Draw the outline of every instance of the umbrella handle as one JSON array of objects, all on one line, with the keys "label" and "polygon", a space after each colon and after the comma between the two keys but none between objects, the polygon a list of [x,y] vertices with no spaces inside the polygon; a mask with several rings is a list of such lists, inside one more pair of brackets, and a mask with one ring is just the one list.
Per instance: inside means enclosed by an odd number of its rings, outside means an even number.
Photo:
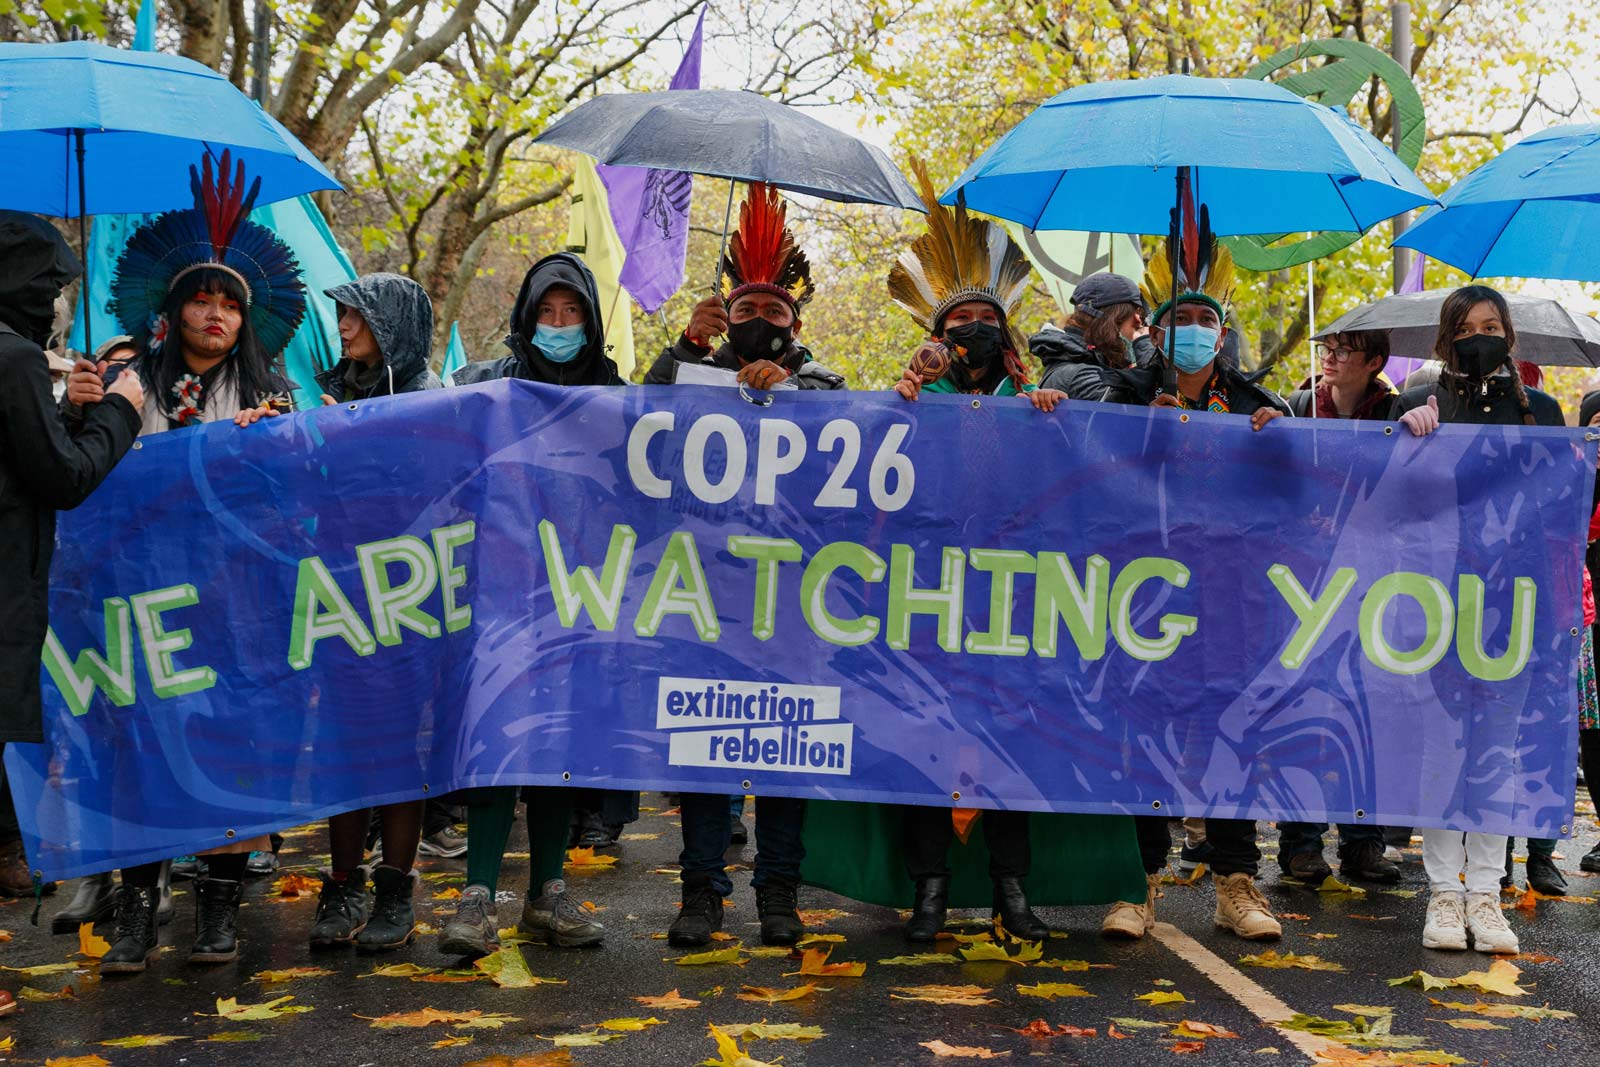
[{"label": "umbrella handle", "polygon": [[712,295],[721,296],[721,286],[722,266],[726,251],[736,180],[730,179],[724,223],[718,255],[714,267],[713,281],[711,288]]}]

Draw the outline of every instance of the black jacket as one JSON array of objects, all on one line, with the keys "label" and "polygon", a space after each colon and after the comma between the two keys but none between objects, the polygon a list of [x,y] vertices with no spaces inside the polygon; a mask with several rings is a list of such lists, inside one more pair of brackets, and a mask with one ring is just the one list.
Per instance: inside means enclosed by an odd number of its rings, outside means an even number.
[{"label": "black jacket", "polygon": [[[671,384],[675,381],[677,364],[688,362],[737,372],[745,363],[726,342],[715,350],[695,345],[681,335],[676,343],[663,349],[643,379],[645,385]],[[802,389],[841,390],[849,388],[844,378],[814,361],[809,350],[802,345],[792,342],[777,362],[791,373],[793,383]]]},{"label": "black jacket", "polygon": [[[1483,424],[1522,424],[1523,418],[1510,375],[1497,375],[1480,381],[1457,378],[1407,390],[1397,397],[1390,418],[1396,421],[1404,412],[1426,404],[1430,395],[1437,396],[1440,421],[1446,423]],[[1559,403],[1549,394],[1527,387],[1525,391],[1536,425],[1561,426],[1565,423]]]},{"label": "black jacket", "polygon": [[88,497],[131,446],[138,431],[139,415],[118,395],[89,408],[76,438],[69,436],[54,399],[42,345],[48,339],[55,295],[82,269],[76,257],[52,227],[34,216],[0,211],[0,544],[4,545],[6,565],[0,569],[0,742],[41,740],[40,658],[47,627],[49,569],[55,542],[55,510],[73,508]]},{"label": "black jacket", "polygon": [[[625,385],[606,350],[597,283],[586,265],[575,254],[564,252],[550,255],[537,261],[524,278],[510,321],[511,331],[504,342],[513,354],[499,359],[468,363],[451,374],[451,385],[467,385],[504,378],[513,378],[560,385]],[[559,284],[579,294],[585,309],[585,346],[571,362],[559,363],[548,360],[531,341],[537,325],[538,304],[548,289]]]},{"label": "black jacket", "polygon": [[1134,340],[1134,366],[1120,369],[1110,368],[1086,345],[1082,332],[1077,326],[1070,324],[1063,329],[1048,325],[1028,339],[1030,351],[1045,367],[1039,388],[1054,389],[1066,393],[1069,399],[1132,404],[1148,403],[1148,397],[1153,396],[1157,377],[1152,365],[1157,355],[1147,336]]},{"label": "black jacket", "polygon": [[327,289],[325,294],[341,305],[359,310],[372,332],[384,360],[376,383],[358,393],[352,387],[349,374],[355,361],[343,358],[330,369],[315,376],[322,391],[338,402],[438,388],[442,383],[429,367],[433,326],[432,306],[425,290],[412,279],[389,273],[376,273]]}]

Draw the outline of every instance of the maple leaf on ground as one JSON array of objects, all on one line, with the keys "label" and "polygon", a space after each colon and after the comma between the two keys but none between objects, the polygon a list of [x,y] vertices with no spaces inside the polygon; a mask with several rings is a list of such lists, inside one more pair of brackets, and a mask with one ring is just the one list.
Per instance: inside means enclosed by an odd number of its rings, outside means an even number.
[{"label": "maple leaf on ground", "polygon": [[166,1035],[145,1035],[141,1034],[117,1039],[112,1039],[96,1042],[102,1046],[120,1048],[131,1048],[158,1047],[188,1039],[184,1036]]},{"label": "maple leaf on ground", "polygon": [[291,872],[280,876],[273,882],[273,892],[278,898],[292,900],[320,892],[322,882],[320,878]]},{"label": "maple leaf on ground", "polygon": [[753,1059],[740,1047],[734,1037],[725,1032],[715,1025],[711,1025],[707,1027],[717,1047],[717,1058],[701,1061],[700,1067],[773,1067],[768,1063]]},{"label": "maple leaf on ground", "polygon": [[796,948],[804,948],[815,944],[836,943],[843,943],[847,940],[844,935],[833,933],[813,933],[802,936],[796,944]]},{"label": "maple leaf on ground", "polygon": [[1033,964],[1036,968],[1060,970],[1066,972],[1084,972],[1092,968],[1099,969],[1113,969],[1114,965],[1107,964],[1093,965],[1084,960],[1060,959],[1041,960]]},{"label": "maple leaf on ground", "polygon": [[1203,1040],[1209,1038],[1237,1039],[1239,1035],[1222,1027],[1192,1020],[1183,1020],[1172,1032],[1173,1036],[1183,1038],[1195,1038]]},{"label": "maple leaf on ground", "polygon": [[624,1039],[625,1034],[617,1033],[607,1033],[596,1031],[557,1035],[553,1037],[538,1035],[540,1039],[550,1041],[558,1048],[599,1046],[612,1041]]},{"label": "maple leaf on ground", "polygon": [[1358,896],[1367,896],[1367,891],[1362,888],[1344,883],[1329,874],[1317,888],[1317,892],[1321,893]]},{"label": "maple leaf on ground", "polygon": [[1456,1029],[1474,1031],[1508,1030],[1511,1028],[1490,1021],[1486,1019],[1430,1019],[1426,1021],[1442,1023]]},{"label": "maple leaf on ground", "polygon": [[991,990],[975,985],[923,985],[910,987],[891,987],[891,999],[917,1001],[956,1006],[980,1006],[998,1003],[994,999],[984,996]]},{"label": "maple leaf on ground", "polygon": [[658,1010],[676,1010],[687,1009],[699,1006],[703,1002],[681,996],[678,989],[674,988],[667,993],[658,997],[644,996],[636,996],[631,998],[645,1007]]},{"label": "maple leaf on ground", "polygon": [[518,945],[509,945],[472,962],[474,969],[489,977],[500,988],[529,988],[544,984],[566,984],[564,980],[541,978],[531,973]]},{"label": "maple leaf on ground", "polygon": [[837,909],[802,909],[797,911],[797,915],[806,927],[819,926],[831,921],[851,917],[851,913]]},{"label": "maple leaf on ground", "polygon": [[570,1053],[563,1047],[534,1054],[497,1054],[467,1062],[460,1067],[573,1067],[574,1063]]},{"label": "maple leaf on ground", "polygon": [[1205,1048],[1205,1041],[1179,1041],[1174,1043],[1171,1047],[1172,1052],[1179,1054],[1190,1054],[1203,1052]]},{"label": "maple leaf on ground", "polygon": [[812,983],[806,983],[787,990],[782,990],[765,987],[742,986],[742,991],[736,995],[739,1000],[771,1004],[802,999],[819,990],[827,991],[825,987],[820,987]]},{"label": "maple leaf on ground", "polygon": [[1561,1020],[1575,1018],[1575,1013],[1552,1008],[1505,1004],[1447,1002],[1429,998],[1432,1004],[1441,1008],[1493,1018],[1517,1018],[1539,1020]]},{"label": "maple leaf on ground", "polygon": [[751,959],[780,958],[794,959],[799,957],[789,948],[782,946],[755,946],[744,950]]},{"label": "maple leaf on ground", "polygon": [[288,1001],[295,999],[292,995],[286,995],[261,1004],[239,1004],[236,998],[218,998],[216,1002],[217,1013],[194,1013],[200,1016],[224,1018],[237,1021],[267,1021],[289,1014],[308,1012],[314,1010],[312,1006],[302,1006],[288,1005]]},{"label": "maple leaf on ground", "polygon": [[1095,1037],[1097,1032],[1094,1028],[1084,1028],[1062,1024],[1053,1028],[1049,1023],[1042,1019],[1035,1019],[1023,1028],[1004,1028],[1031,1038],[1052,1038],[1060,1036],[1087,1037]]},{"label": "maple leaf on ground", "polygon": [[771,1024],[763,1023],[727,1024],[716,1024],[718,1029],[736,1038],[768,1040],[793,1040],[806,1041],[815,1040],[826,1036],[820,1026],[793,1023]]},{"label": "maple leaf on ground", "polygon": [[469,1029],[488,1028],[498,1028],[510,1022],[519,1022],[519,1018],[502,1013],[486,1013],[479,1009],[460,1011],[448,1011],[425,1007],[414,1011],[394,1013],[379,1017],[370,1017],[357,1014],[355,1017],[370,1021],[372,1028],[380,1029],[401,1028],[418,1028],[438,1023]]},{"label": "maple leaf on ground", "polygon": [[917,966],[946,963],[952,964],[960,962],[959,958],[948,953],[933,952],[898,956],[877,961],[881,965]]},{"label": "maple leaf on ground", "polygon": [[97,1055],[92,1054],[80,1056],[58,1057],[50,1058],[45,1061],[45,1067],[109,1067],[109,1061]]},{"label": "maple leaf on ground", "polygon": [[439,901],[457,900],[461,899],[461,892],[459,888],[451,887],[433,895],[432,900]]},{"label": "maple leaf on ground", "polygon": [[641,1031],[651,1026],[665,1024],[665,1020],[652,1017],[647,1018],[629,1017],[608,1019],[597,1024],[599,1028],[617,1032],[634,1032]]},{"label": "maple leaf on ground", "polygon": [[1343,966],[1335,962],[1324,960],[1317,956],[1307,954],[1279,953],[1273,949],[1258,954],[1242,956],[1238,962],[1243,965],[1277,969],[1303,969],[1308,970],[1344,972]]},{"label": "maple leaf on ground", "polygon": [[[432,974],[436,972],[438,968],[421,966],[417,964],[407,962],[378,966],[372,971],[356,976],[360,978],[382,977],[397,978],[407,978]],[[287,972],[262,972],[266,973],[289,973]]]},{"label": "maple leaf on ground", "polygon": [[[1335,1010],[1366,1017],[1392,1015],[1394,1011],[1393,1007],[1355,1004],[1339,1004],[1332,1006]],[[1437,1005],[1440,1002],[1434,1001]]]},{"label": "maple leaf on ground", "polygon": [[1121,1040],[1131,1039],[1132,1035],[1126,1034],[1119,1031],[1114,1023],[1108,1023],[1107,1030],[1107,1037]]},{"label": "maple leaf on ground", "polygon": [[939,1057],[951,1057],[985,1059],[993,1059],[1010,1055],[1010,1051],[998,1052],[985,1047],[957,1046],[950,1045],[941,1040],[919,1042],[920,1046],[928,1049]]},{"label": "maple leaf on ground", "polygon": [[429,1048],[436,1049],[462,1047],[472,1044],[475,1039],[470,1036],[450,1036],[433,1043]]},{"label": "maple leaf on ground", "polygon": [[1425,1050],[1398,1052],[1363,1052],[1340,1045],[1335,1045],[1317,1051],[1315,1063],[1327,1067],[1448,1067],[1454,1065],[1467,1064],[1471,1061],[1441,1050]]},{"label": "maple leaf on ground", "polygon": [[301,978],[319,977],[335,974],[332,970],[315,967],[299,967],[280,970],[270,970],[258,972],[252,976],[251,980],[266,983],[280,983]]},{"label": "maple leaf on ground", "polygon": [[830,964],[826,962],[831,952],[831,946],[822,949],[810,948],[803,950],[801,966],[797,972],[786,972],[784,976],[797,976],[860,977],[864,974],[866,967],[865,962],[845,962]]},{"label": "maple leaf on ground", "polygon": [[[736,944],[722,949],[690,954],[680,957],[669,957],[668,960],[679,966],[694,966],[720,964],[744,965],[748,960],[741,958],[741,947]],[[788,954],[785,949],[784,955]]]},{"label": "maple leaf on ground", "polygon": [[68,962],[62,963],[45,964],[23,967],[0,966],[0,970],[8,971],[30,977],[38,977],[71,972],[84,969],[85,965],[80,963]]},{"label": "maple leaf on ground", "polygon": [[1144,1001],[1154,1006],[1182,1003],[1191,1003],[1181,992],[1173,991],[1152,991],[1152,992],[1136,996],[1134,999]]},{"label": "maple leaf on ground", "polygon": [[567,850],[564,866],[568,869],[586,872],[614,867],[619,860],[615,855],[597,854],[593,848],[573,848]]},{"label": "maple leaf on ground", "polygon": [[1504,959],[1495,959],[1487,970],[1470,972],[1454,978],[1441,978],[1420,970],[1414,971],[1411,975],[1389,980],[1390,986],[1417,985],[1426,991],[1450,988],[1465,988],[1480,992],[1514,996],[1525,996],[1530,991],[1516,984],[1521,971],[1513,964]]},{"label": "maple leaf on ground", "polygon": [[1030,986],[1020,985],[1016,987],[1016,992],[1022,995],[1050,1000],[1063,997],[1091,997],[1095,995],[1072,983],[1037,983]]},{"label": "maple leaf on ground", "polygon": [[457,969],[448,969],[438,973],[427,973],[414,975],[409,978],[410,982],[433,983],[459,983],[489,980],[487,975],[474,969],[463,970]]},{"label": "maple leaf on ground", "polygon": [[231,1043],[252,1042],[262,1040],[264,1035],[258,1031],[244,1030],[234,1030],[230,1031],[220,1031],[202,1039],[207,1042],[220,1043]]},{"label": "maple leaf on ground", "polygon": [[40,1002],[59,1001],[76,999],[74,988],[70,984],[59,991],[49,992],[25,985],[20,988],[19,995],[23,1001]]},{"label": "maple leaf on ground", "polygon": [[78,931],[79,941],[79,954],[89,960],[99,960],[109,951],[110,945],[108,941],[94,934],[94,924],[90,922],[80,923]]},{"label": "maple leaf on ground", "polygon": [[1503,959],[1513,962],[1524,962],[1536,964],[1556,963],[1560,962],[1559,958],[1545,954],[1533,952],[1520,952],[1515,954],[1495,955],[1494,959]]}]

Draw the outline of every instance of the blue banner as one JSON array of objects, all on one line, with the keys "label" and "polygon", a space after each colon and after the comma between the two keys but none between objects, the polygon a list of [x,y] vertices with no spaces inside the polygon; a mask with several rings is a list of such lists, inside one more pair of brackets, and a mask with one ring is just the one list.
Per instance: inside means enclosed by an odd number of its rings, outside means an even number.
[{"label": "blue banner", "polygon": [[84,507],[62,516],[45,661],[46,745],[10,745],[7,764],[33,864],[53,878],[179,854],[353,808],[480,785],[526,783],[735,792],[974,807],[1352,821],[1562,836],[1573,812],[1582,559],[1596,456],[1580,430],[1450,426],[1420,441],[1390,424],[1275,421],[1257,434],[1243,418],[1099,404],[1037,412],[1023,399],[781,392],[763,409],[718,388],[563,389],[499,382],[314,410],[239,431],[229,423],[146,437]]}]

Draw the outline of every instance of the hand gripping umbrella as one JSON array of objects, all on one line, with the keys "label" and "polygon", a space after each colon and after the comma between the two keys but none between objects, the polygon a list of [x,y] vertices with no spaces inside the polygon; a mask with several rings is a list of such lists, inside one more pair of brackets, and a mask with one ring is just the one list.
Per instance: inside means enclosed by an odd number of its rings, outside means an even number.
[{"label": "hand gripping umbrella", "polygon": [[[297,139],[220,74],[193,61],[152,52],[122,50],[84,42],[51,45],[0,43],[0,206],[79,221],[80,239],[85,238],[86,215],[148,213],[191,205],[190,166],[203,154],[218,162],[225,149],[262,183],[258,202],[263,204],[341,185]],[[86,322],[85,349],[94,351]]]},{"label": "hand gripping umbrella", "polygon": [[681,171],[731,180],[723,233],[725,251],[735,183],[762,181],[786,190],[838,202],[880,204],[923,211],[915,190],[882,150],[832,128],[805,113],[752,92],[720,90],[673,90],[603,95],[584,102],[547,128],[534,141],[583,152],[603,164]]},{"label": "hand gripping umbrella", "polygon": [[[1436,202],[1425,186],[1390,150],[1341,111],[1304,99],[1277,85],[1257,80],[1173,76],[1093,84],[1072,88],[1043,103],[970,165],[941,199],[1033,228],[1168,234],[1173,278],[1178,277],[1177,252],[1183,237],[1183,204],[1190,196],[1204,208],[1214,234],[1229,235],[1329,230],[1361,232],[1398,213]],[[1167,330],[1169,367],[1175,347],[1175,330]]]},{"label": "hand gripping umbrella", "polygon": [[1555,126],[1527,137],[1470,173],[1440,197],[1441,206],[1427,213],[1394,242],[1455,266],[1473,277],[1524,277],[1600,281],[1600,257],[1594,252],[1600,243],[1600,124]]}]

